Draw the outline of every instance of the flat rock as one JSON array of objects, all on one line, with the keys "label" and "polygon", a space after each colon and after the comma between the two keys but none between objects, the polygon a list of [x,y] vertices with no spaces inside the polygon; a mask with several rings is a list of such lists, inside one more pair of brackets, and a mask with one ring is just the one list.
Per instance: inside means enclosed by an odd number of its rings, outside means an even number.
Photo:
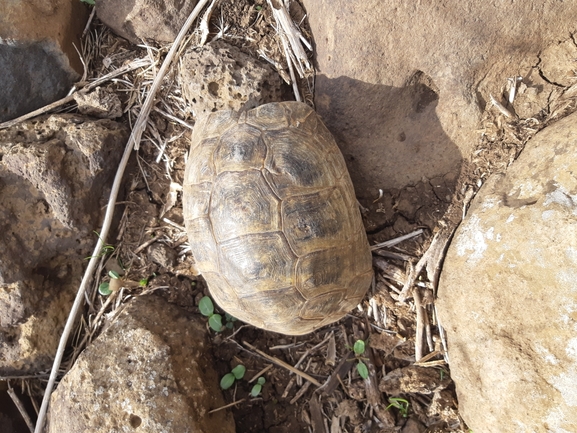
[{"label": "flat rock", "polygon": [[14,118],[43,106],[65,96],[83,71],[82,63],[73,45],[80,48],[80,37],[88,16],[88,7],[80,1],[58,0],[13,0],[0,2],[0,74],[2,81],[0,88],[0,122]]},{"label": "flat rock", "polygon": [[[378,197],[378,189],[399,188],[459,171],[462,159],[468,157],[479,139],[479,120],[491,93],[499,99],[509,77],[516,75],[528,77],[539,63],[539,53],[548,46],[567,40],[567,49],[572,52],[570,35],[576,30],[577,3],[548,0],[532,0],[521,2],[480,2],[476,0],[451,0],[441,3],[412,1],[372,0],[359,4],[345,0],[303,0],[315,42],[317,70],[315,89],[315,107],[337,139],[344,154],[359,198],[372,200]],[[552,87],[542,87],[538,80],[528,79],[525,84],[538,93],[551,91]],[[563,62],[564,74],[571,63]],[[530,115],[527,103],[524,115]],[[541,100],[547,101],[547,92]]]},{"label": "flat rock", "polygon": [[145,296],[136,298],[79,357],[73,367],[63,378],[51,398],[48,433],[55,433],[143,431],[172,433],[235,432],[233,417],[225,409],[209,415],[208,411],[224,405],[217,374],[214,369],[205,327],[201,321],[191,317],[181,309],[156,296]]},{"label": "flat rock", "polygon": [[133,1],[113,0],[97,0],[95,5],[98,18],[117,34],[138,45],[150,40],[160,43],[166,43],[173,42],[181,28],[196,5],[197,0],[137,0]]},{"label": "flat rock", "polygon": [[81,280],[85,257],[90,254],[96,239],[92,231],[99,225],[102,214],[103,197],[114,173],[128,135],[127,128],[110,120],[91,120],[77,115],[53,115],[26,122],[0,132],[0,248],[3,252],[0,260],[0,374],[35,372],[49,367],[56,350],[59,336],[77,288]]},{"label": "flat rock", "polygon": [[451,372],[456,385],[461,415],[473,431],[493,433],[544,432],[577,432],[577,301],[575,295],[577,291],[577,116],[575,113],[537,133],[505,174],[495,175],[488,180],[472,203],[469,213],[458,230],[448,251],[441,276],[437,304],[440,321],[447,331]]},{"label": "flat rock", "polygon": [[246,54],[238,48],[223,41],[216,41],[201,47],[195,47],[186,51],[182,57],[179,71],[183,94],[196,116],[207,114],[219,110],[248,110],[269,102],[276,102],[281,100],[281,80],[277,72],[272,69],[269,65]]}]

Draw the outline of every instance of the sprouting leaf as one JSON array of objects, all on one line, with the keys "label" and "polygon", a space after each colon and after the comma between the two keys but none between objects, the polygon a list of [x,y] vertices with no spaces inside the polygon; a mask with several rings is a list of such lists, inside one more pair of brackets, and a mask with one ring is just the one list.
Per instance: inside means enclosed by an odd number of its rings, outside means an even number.
[{"label": "sprouting leaf", "polygon": [[246,368],[241,364],[238,365],[232,369],[232,373],[235,377],[235,378],[239,380],[243,378],[246,371]]},{"label": "sprouting leaf", "polygon": [[264,385],[266,381],[266,379],[262,376],[258,378],[257,383],[261,385]]},{"label": "sprouting leaf", "polygon": [[402,416],[406,418],[408,416],[409,410],[409,403],[406,399],[395,397],[389,397],[389,407],[388,405],[386,409],[387,411],[390,407],[394,407],[397,408]]},{"label": "sprouting leaf", "polygon": [[257,384],[254,385],[250,393],[252,397],[257,397],[260,393],[262,389],[262,385],[257,383]]},{"label": "sprouting leaf", "polygon": [[144,287],[146,287],[148,283],[148,279],[146,278],[144,278],[139,281],[139,286]]},{"label": "sprouting leaf", "polygon": [[357,365],[357,370],[359,374],[363,379],[367,379],[369,375],[369,372],[367,366],[361,361],[359,361]]},{"label": "sprouting leaf", "polygon": [[108,273],[111,278],[116,279],[120,279],[120,277],[118,273],[116,271],[110,270],[109,273]]},{"label": "sprouting leaf", "polygon": [[353,350],[356,355],[362,355],[365,351],[365,342],[362,340],[357,340],[354,344]]},{"label": "sprouting leaf", "polygon": [[234,383],[235,382],[235,378],[234,374],[230,373],[227,373],[227,374],[223,376],[220,382],[220,385],[221,389],[225,390],[230,388]]},{"label": "sprouting leaf", "polygon": [[219,314],[212,314],[209,318],[209,325],[214,331],[219,332],[221,331],[223,327],[222,322],[222,316]]},{"label": "sprouting leaf", "polygon": [[98,290],[101,295],[106,296],[110,295],[112,292],[110,289],[109,284],[108,282],[104,282],[99,285]]},{"label": "sprouting leaf", "polygon": [[200,300],[199,304],[199,308],[202,315],[209,317],[214,314],[214,306],[212,300],[207,295]]},{"label": "sprouting leaf", "polygon": [[225,312],[225,318],[227,322],[233,322],[237,320],[236,318],[228,313]]}]

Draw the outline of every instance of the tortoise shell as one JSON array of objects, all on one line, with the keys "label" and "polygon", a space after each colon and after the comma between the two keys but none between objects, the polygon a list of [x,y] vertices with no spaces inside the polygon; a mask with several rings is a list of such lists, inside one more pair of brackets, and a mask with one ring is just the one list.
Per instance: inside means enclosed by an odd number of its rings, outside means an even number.
[{"label": "tortoise shell", "polygon": [[211,113],[195,126],[184,180],[183,201],[185,225],[197,268],[203,275],[213,298],[222,309],[241,320],[263,329],[291,335],[301,335],[340,319],[360,302],[371,283],[373,274],[371,255],[351,181],[343,157],[332,136],[314,111],[305,104],[296,102],[269,103],[246,112],[223,111]]}]

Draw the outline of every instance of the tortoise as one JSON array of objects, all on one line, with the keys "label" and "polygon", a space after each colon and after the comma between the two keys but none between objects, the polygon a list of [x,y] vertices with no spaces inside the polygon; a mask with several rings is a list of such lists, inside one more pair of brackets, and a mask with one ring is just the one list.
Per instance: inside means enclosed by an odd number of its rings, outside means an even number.
[{"label": "tortoise", "polygon": [[333,137],[315,112],[306,104],[298,102],[281,102],[266,104],[245,112],[225,111],[212,112],[194,126],[183,188],[183,210],[188,237],[198,270],[203,276],[216,303],[232,316],[260,328],[289,335],[302,335],[340,319],[360,302],[371,283],[373,275],[371,255],[353,187],[344,159]]}]

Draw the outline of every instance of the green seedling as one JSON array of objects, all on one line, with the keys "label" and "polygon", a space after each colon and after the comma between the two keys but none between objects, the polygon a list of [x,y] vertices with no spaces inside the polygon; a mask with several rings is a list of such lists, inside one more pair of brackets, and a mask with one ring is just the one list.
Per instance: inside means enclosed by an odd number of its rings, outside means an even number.
[{"label": "green seedling", "polygon": [[[112,253],[114,252],[115,248],[114,246],[107,244],[105,244],[101,249],[99,254],[95,258],[99,258]],[[85,260],[89,260],[93,258],[93,256],[90,256],[85,258]],[[98,232],[94,231],[98,238],[101,238]]]},{"label": "green seedling", "polygon": [[208,317],[209,326],[216,332],[220,332],[223,328],[222,321],[222,316],[214,312],[214,305],[212,301],[208,296],[204,296],[199,303],[199,309],[202,315]]},{"label": "green seedling", "polygon": [[362,360],[362,356],[366,349],[366,343],[362,340],[357,340],[353,346],[353,350],[358,361],[357,366],[357,370],[362,379],[367,379],[369,375],[368,367],[366,365]]},{"label": "green seedling", "polygon": [[207,295],[200,300],[199,305],[199,309],[202,315],[208,317],[209,325],[215,332],[221,332],[225,327],[229,329],[233,329],[233,322],[237,320],[237,319],[225,312],[225,319],[227,325],[223,326],[223,318],[221,315],[214,312],[214,305],[211,299]]},{"label": "green seedling", "polygon": [[[99,293],[103,296],[107,296],[111,294],[113,290],[110,287],[110,283],[108,282],[104,282],[99,285],[98,289]],[[120,279],[120,277],[118,273],[114,271],[110,270],[109,273],[110,278],[116,280]]]},{"label": "green seedling", "polygon": [[394,407],[398,409],[401,415],[405,418],[408,416],[409,410],[409,403],[406,399],[393,397],[389,397],[388,401],[390,402],[389,407],[388,405],[386,409],[387,411],[390,407]]},{"label": "green seedling", "polygon": [[96,5],[95,4],[95,0],[81,0],[81,2],[83,2],[92,6]]},{"label": "green seedling", "polygon": [[231,372],[223,376],[220,382],[220,387],[224,390],[229,389],[233,385],[235,381],[243,378],[245,373],[246,369],[242,364],[240,364],[233,368]]},{"label": "green seedling", "polygon": [[261,377],[258,378],[257,382],[253,387],[250,394],[251,394],[252,397],[256,397],[260,394],[262,390],[262,386],[265,384],[266,380],[265,378],[261,376]]},{"label": "green seedling", "polygon": [[237,319],[231,315],[225,312],[226,328],[231,329],[233,328],[234,324],[234,323]]}]

